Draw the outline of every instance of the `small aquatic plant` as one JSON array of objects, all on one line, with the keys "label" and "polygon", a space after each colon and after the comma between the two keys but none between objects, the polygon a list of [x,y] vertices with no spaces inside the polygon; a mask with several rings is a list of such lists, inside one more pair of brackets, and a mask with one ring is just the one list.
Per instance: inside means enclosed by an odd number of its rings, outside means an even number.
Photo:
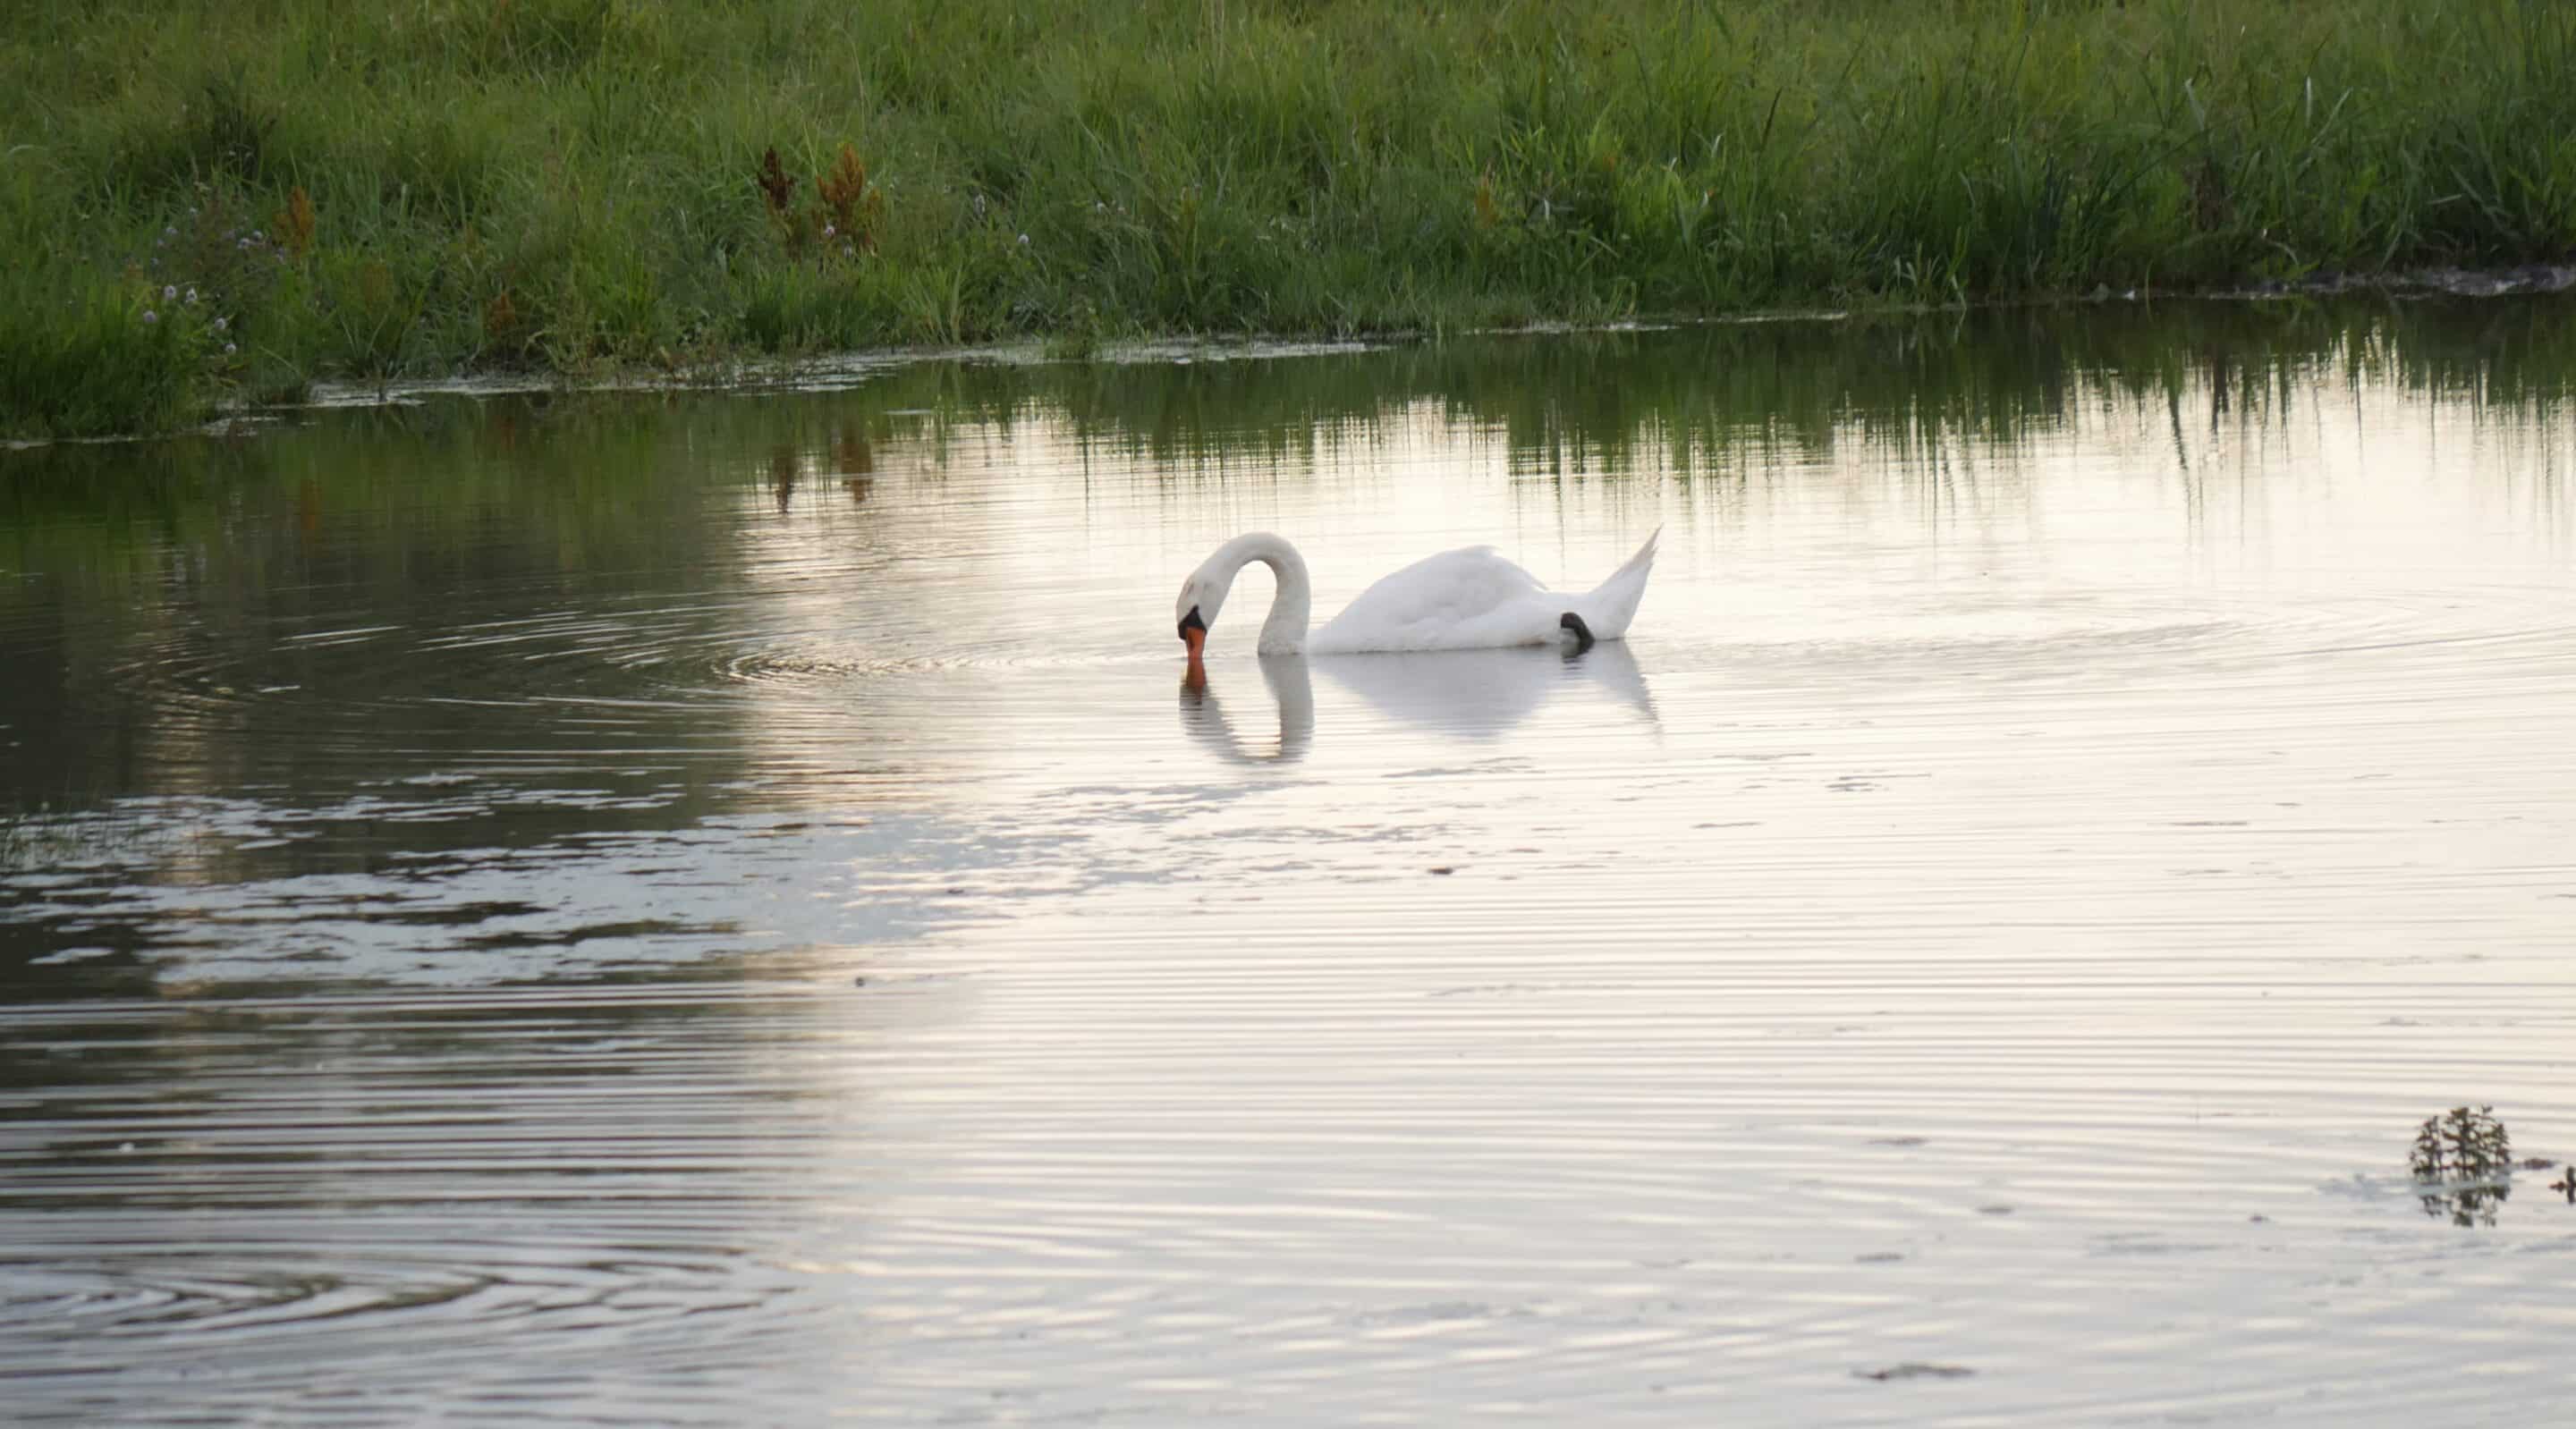
[{"label": "small aquatic plant", "polygon": [[2465,1105],[2423,1121],[2414,1142],[2409,1164],[2416,1178],[2422,1181],[2471,1180],[2507,1175],[2512,1167],[2510,1135],[2489,1104],[2473,1110]]},{"label": "small aquatic plant", "polygon": [[2425,1120],[2419,1128],[2410,1153],[2410,1168],[2419,1186],[2419,1198],[2427,1216],[2448,1215],[2456,1225],[2494,1224],[2496,1208],[2509,1198],[2513,1164],[2509,1134],[2490,1106],[2461,1106]]}]

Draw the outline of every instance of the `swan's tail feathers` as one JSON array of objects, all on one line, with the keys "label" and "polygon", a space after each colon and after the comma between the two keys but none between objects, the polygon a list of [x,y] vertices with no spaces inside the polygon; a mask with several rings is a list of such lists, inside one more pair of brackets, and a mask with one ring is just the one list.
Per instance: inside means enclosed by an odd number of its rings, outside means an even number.
[{"label": "swan's tail feathers", "polygon": [[1624,634],[1642,598],[1656,554],[1661,530],[1660,526],[1630,559],[1582,600],[1581,611],[1595,638],[1617,638]]}]

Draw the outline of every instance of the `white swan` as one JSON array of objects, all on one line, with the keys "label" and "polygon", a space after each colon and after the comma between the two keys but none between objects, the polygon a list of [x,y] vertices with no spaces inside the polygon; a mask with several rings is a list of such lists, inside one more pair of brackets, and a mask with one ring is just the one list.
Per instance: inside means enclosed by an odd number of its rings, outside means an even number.
[{"label": "white swan", "polygon": [[1275,597],[1256,646],[1262,655],[1475,649],[1551,643],[1569,632],[1579,646],[1623,636],[1641,599],[1656,551],[1660,530],[1598,588],[1583,594],[1550,592],[1526,571],[1488,547],[1465,548],[1428,557],[1379,580],[1309,639],[1312,591],[1304,560],[1289,542],[1266,531],[1242,535],[1222,545],[1185,580],[1176,607],[1179,634],[1194,662],[1241,568],[1254,560],[1270,565],[1276,579]]}]

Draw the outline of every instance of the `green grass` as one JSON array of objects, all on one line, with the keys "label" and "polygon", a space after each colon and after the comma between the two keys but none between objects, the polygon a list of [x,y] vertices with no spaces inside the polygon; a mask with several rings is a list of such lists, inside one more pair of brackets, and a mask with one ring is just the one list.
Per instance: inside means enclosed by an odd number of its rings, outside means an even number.
[{"label": "green grass", "polygon": [[[274,0],[60,7],[15,0],[0,55],[0,238],[14,251],[0,321],[0,432],[21,436],[172,427],[226,399],[275,395],[319,377],[385,378],[504,366],[576,373],[841,348],[1039,335],[1067,354],[1122,335],[1171,332],[1366,334],[1834,304],[1915,303],[2567,257],[2576,231],[2576,9],[2524,0],[2393,6],[2370,0],[2155,0],[2110,4],[1583,0],[1446,8],[1322,1],[749,0],[730,11],[625,0],[411,0],[360,8]],[[777,209],[755,181],[770,149],[791,186]],[[201,294],[175,324],[155,302],[170,286]],[[837,210],[822,192],[846,145]]]}]

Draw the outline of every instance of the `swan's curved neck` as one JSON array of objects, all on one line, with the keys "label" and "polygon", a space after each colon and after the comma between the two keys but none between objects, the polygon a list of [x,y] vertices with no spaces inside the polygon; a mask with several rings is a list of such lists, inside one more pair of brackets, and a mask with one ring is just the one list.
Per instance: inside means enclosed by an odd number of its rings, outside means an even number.
[{"label": "swan's curved neck", "polygon": [[1273,533],[1257,532],[1240,536],[1220,547],[1207,564],[1211,574],[1228,585],[1243,565],[1256,561],[1269,565],[1274,575],[1276,589],[1271,609],[1259,635],[1257,650],[1261,655],[1302,653],[1311,612],[1312,594],[1308,572],[1302,557],[1290,543]]}]

